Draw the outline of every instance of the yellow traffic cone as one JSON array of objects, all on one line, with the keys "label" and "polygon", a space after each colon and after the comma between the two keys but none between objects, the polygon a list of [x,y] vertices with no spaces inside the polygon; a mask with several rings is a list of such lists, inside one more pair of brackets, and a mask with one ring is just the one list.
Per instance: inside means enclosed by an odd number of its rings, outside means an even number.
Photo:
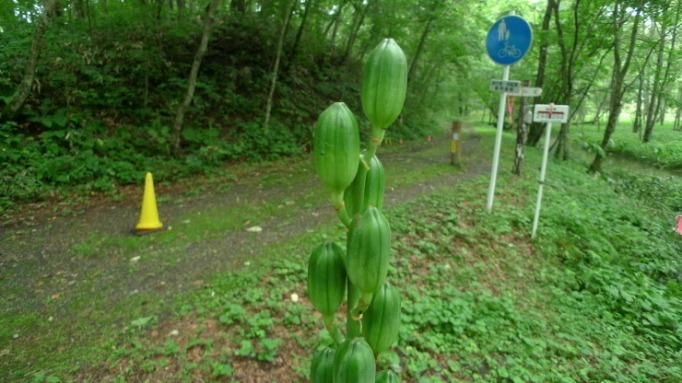
[{"label": "yellow traffic cone", "polygon": [[143,200],[141,210],[140,219],[135,227],[136,233],[141,233],[153,231],[163,228],[163,224],[160,222],[158,214],[154,188],[152,174],[148,172],[145,178],[145,184]]}]

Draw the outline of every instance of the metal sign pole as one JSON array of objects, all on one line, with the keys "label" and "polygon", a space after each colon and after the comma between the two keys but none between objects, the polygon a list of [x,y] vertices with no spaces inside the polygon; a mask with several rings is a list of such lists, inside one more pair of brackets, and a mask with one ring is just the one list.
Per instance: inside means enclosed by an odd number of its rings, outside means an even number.
[{"label": "metal sign pole", "polygon": [[545,179],[547,165],[552,123],[548,122],[546,126],[545,137],[545,141],[543,153],[543,158],[541,168],[539,184],[538,192],[535,211],[531,238],[535,239],[537,231],[538,224],[542,198],[543,190]]},{"label": "metal sign pole", "polygon": [[[499,103],[497,122],[497,127],[494,147],[492,168],[491,173],[491,179],[490,181],[487,199],[487,211],[492,211],[496,182],[501,146],[505,115],[507,92],[502,92]],[[505,64],[503,72],[503,81],[509,81],[510,66]]]}]

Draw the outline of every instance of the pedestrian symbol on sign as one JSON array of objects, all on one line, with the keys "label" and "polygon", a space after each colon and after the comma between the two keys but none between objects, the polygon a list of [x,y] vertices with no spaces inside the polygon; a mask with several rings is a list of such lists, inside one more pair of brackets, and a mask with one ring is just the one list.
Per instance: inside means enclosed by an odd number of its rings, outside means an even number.
[{"label": "pedestrian symbol on sign", "polygon": [[516,63],[526,54],[530,47],[532,40],[532,33],[529,24],[520,17],[511,15],[502,18],[495,23],[488,33],[486,41],[486,47],[489,55],[496,63],[504,65],[510,65]]}]

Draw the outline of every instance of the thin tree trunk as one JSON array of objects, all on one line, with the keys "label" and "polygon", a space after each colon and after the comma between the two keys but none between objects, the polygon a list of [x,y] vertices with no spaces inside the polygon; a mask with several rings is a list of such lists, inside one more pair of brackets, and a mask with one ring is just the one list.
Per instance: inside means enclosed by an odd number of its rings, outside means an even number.
[{"label": "thin tree trunk", "polygon": [[[571,98],[573,91],[573,62],[576,52],[578,42],[577,38],[579,26],[578,17],[578,8],[581,0],[577,0],[574,4],[574,11],[575,35],[572,48],[570,54],[567,48],[562,25],[559,16],[559,3],[555,1],[554,14],[554,18],[561,55],[560,71],[561,73],[561,93],[559,97],[561,104],[566,105],[570,105]],[[569,122],[562,124],[556,142],[555,158],[560,158],[564,160],[568,160],[569,154],[568,135],[569,129]]]},{"label": "thin tree trunk", "polygon": [[639,79],[639,86],[637,92],[635,114],[635,118],[633,124],[632,132],[635,133],[639,132],[641,128],[641,124],[643,108],[643,101],[644,83],[645,85],[644,78],[644,74],[640,73],[638,77]]},{"label": "thin tree trunk", "polygon": [[434,20],[434,17],[430,17],[421,35],[417,49],[413,58],[410,64],[408,75],[408,81],[412,81],[414,78],[417,66],[417,64],[422,53],[425,45],[426,40],[430,32],[431,26]]},{"label": "thin tree trunk", "polygon": [[83,19],[85,15],[84,4],[84,0],[75,0],[73,4],[74,14],[75,18],[78,19]]},{"label": "thin tree trunk", "polygon": [[179,151],[181,140],[181,136],[185,113],[192,101],[195,90],[198,73],[204,56],[207,49],[209,39],[213,23],[214,15],[218,4],[218,0],[211,0],[206,9],[203,22],[204,22],[200,45],[195,55],[190,73],[187,92],[183,101],[178,107],[172,131],[173,133],[173,151],[176,156]]},{"label": "thin tree trunk", "polygon": [[302,36],[304,31],[307,24],[308,17],[310,10],[315,4],[315,0],[305,0],[304,10],[300,25],[297,31],[294,41],[293,46],[289,55],[289,62],[292,62],[296,57]]},{"label": "thin tree trunk", "polygon": [[[614,63],[611,82],[611,91],[609,107],[609,115],[603,138],[600,146],[605,152],[611,136],[615,130],[622,108],[622,101],[625,87],[624,80],[627,73],[633,56],[640,19],[642,11],[642,4],[643,0],[641,0],[636,9],[627,52],[624,60],[622,60],[621,53],[620,35],[619,34],[623,27],[629,8],[619,2],[615,6],[613,14],[614,19],[613,23],[614,27],[614,48],[613,53],[614,59]],[[593,173],[601,171],[602,155],[596,154],[594,159],[589,168],[589,172]]]},{"label": "thin tree trunk", "polygon": [[[542,88],[544,84],[546,65],[548,53],[549,42],[547,38],[543,39],[540,47],[538,59],[538,64],[535,82],[536,87]],[[527,144],[533,146],[540,140],[543,130],[543,124],[530,124],[527,140]],[[547,3],[541,27],[542,34],[546,34],[549,29],[553,10],[554,8],[554,0],[547,0]]]},{"label": "thin tree trunk", "polygon": [[371,1],[367,1],[367,4],[362,8],[362,1],[355,9],[355,16],[353,20],[353,25],[349,34],[343,56],[340,63],[346,62],[350,55],[358,33],[362,25],[363,25],[367,10],[370,7]]},{"label": "thin tree trunk", "polygon": [[[524,157],[524,145],[526,140],[527,128],[527,114],[530,109],[527,98],[522,96],[519,113],[516,143],[515,157],[512,169],[512,173],[518,176],[521,176],[521,170]],[[524,81],[523,86],[529,86],[529,81]]]},{"label": "thin tree trunk", "polygon": [[185,0],[177,0],[176,5],[176,6],[178,17],[182,17],[184,14],[186,8],[186,4]]},{"label": "thin tree trunk", "polygon": [[338,6],[337,10],[329,23],[325,29],[324,36],[326,37],[330,29],[332,29],[332,33],[331,40],[332,44],[334,42],[337,34],[339,25],[343,10],[347,4],[349,0],[345,0],[342,4]]},{"label": "thin tree trunk", "polygon": [[285,15],[285,19],[281,29],[278,41],[277,50],[273,71],[271,78],[270,88],[266,106],[265,118],[263,127],[265,132],[267,133],[270,119],[273,99],[276,86],[281,56],[282,54],[284,37],[288,28],[293,6],[296,0],[290,0]]},{"label": "thin tree trunk", "polygon": [[[653,83],[648,101],[646,113],[645,128],[643,139],[644,142],[648,142],[654,127],[657,117],[657,104],[656,100],[661,92],[663,66],[665,43],[665,32],[666,28],[664,24],[661,25],[659,45],[657,53],[656,67],[654,73]],[[655,29],[652,26],[652,31]]]},{"label": "thin tree trunk", "polygon": [[29,52],[28,60],[24,70],[23,77],[17,89],[12,98],[3,109],[0,120],[8,120],[14,117],[20,111],[31,92],[36,76],[37,66],[43,46],[43,39],[49,25],[54,17],[56,8],[57,0],[46,0],[43,12],[34,32]]},{"label": "thin tree trunk", "polygon": [[[670,49],[668,53],[666,66],[659,92],[656,100],[655,113],[661,117],[661,124],[663,124],[665,117],[665,112],[664,99],[663,95],[668,85],[670,77],[670,71],[672,67],[674,59],[674,54],[676,54],[676,45],[678,28],[674,27],[672,32]],[[680,15],[682,8],[682,2],[678,1],[675,13],[675,19],[673,25],[677,26],[680,20]],[[643,139],[644,142],[649,142],[653,131],[653,122],[651,127],[647,126],[647,129],[644,134]],[[663,35],[666,35],[662,32],[663,45],[665,40]]]},{"label": "thin tree trunk", "polygon": [[673,130],[682,130],[681,122],[682,120],[682,107],[679,106],[682,101],[682,87],[681,85],[678,89],[677,101],[678,105],[676,108],[676,112],[673,126]]}]

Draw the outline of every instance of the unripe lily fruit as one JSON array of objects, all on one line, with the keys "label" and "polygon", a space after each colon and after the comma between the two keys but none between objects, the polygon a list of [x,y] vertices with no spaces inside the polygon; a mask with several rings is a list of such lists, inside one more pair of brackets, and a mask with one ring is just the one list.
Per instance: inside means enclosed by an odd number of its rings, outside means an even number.
[{"label": "unripe lily fruit", "polygon": [[378,292],[373,295],[373,299],[368,309],[364,312],[362,320],[363,324],[362,331],[364,337],[373,350],[376,355],[386,350],[397,340],[400,326],[400,295],[396,288],[386,281]]},{"label": "unripe lily fruit", "polygon": [[333,380],[333,371],[335,350],[327,347],[326,349],[319,351],[314,355],[311,366],[310,383],[331,383]]},{"label": "unripe lily fruit", "polygon": [[343,262],[343,251],[339,245],[328,241],[317,247],[311,254],[308,265],[308,275],[307,284],[309,297],[314,307],[326,318],[332,317],[342,303],[344,299],[346,287],[346,271]]},{"label": "unripe lily fruit", "polygon": [[360,142],[358,124],[356,117],[343,102],[336,102],[327,108],[319,117],[315,127],[314,142],[314,158],[316,172],[322,183],[331,191],[337,194],[341,193],[351,184],[357,172],[360,149]]},{"label": "unripe lily fruit", "polygon": [[[345,206],[349,215],[352,217],[363,212],[367,207],[372,206],[382,209],[383,205],[385,185],[385,174],[383,166],[377,156],[373,156],[369,162],[369,169],[365,173],[359,168],[356,177],[350,186],[345,190],[344,195]],[[367,166],[363,162],[359,162],[359,167]],[[360,178],[364,175],[364,180]]]},{"label": "unripe lily fruit", "polygon": [[341,344],[336,352],[334,363],[334,370],[333,383],[375,383],[376,374],[375,359],[370,346],[361,338],[348,339]]},{"label": "unripe lily fruit", "polygon": [[387,38],[382,41],[370,54],[364,66],[364,78],[362,88],[362,107],[365,114],[372,124],[372,128],[385,129],[390,126],[401,113],[406,95],[408,70],[406,57],[403,51],[393,39]]},{"label": "unripe lily fruit", "polygon": [[376,383],[400,383],[400,380],[398,376],[393,372],[389,370],[385,370],[378,373],[377,374],[376,379]]},{"label": "unripe lily fruit", "polygon": [[388,270],[390,251],[391,231],[387,220],[381,211],[374,207],[368,207],[364,212],[353,219],[348,235],[346,260],[346,271],[351,282],[364,294],[371,294],[378,290],[384,283]]}]

